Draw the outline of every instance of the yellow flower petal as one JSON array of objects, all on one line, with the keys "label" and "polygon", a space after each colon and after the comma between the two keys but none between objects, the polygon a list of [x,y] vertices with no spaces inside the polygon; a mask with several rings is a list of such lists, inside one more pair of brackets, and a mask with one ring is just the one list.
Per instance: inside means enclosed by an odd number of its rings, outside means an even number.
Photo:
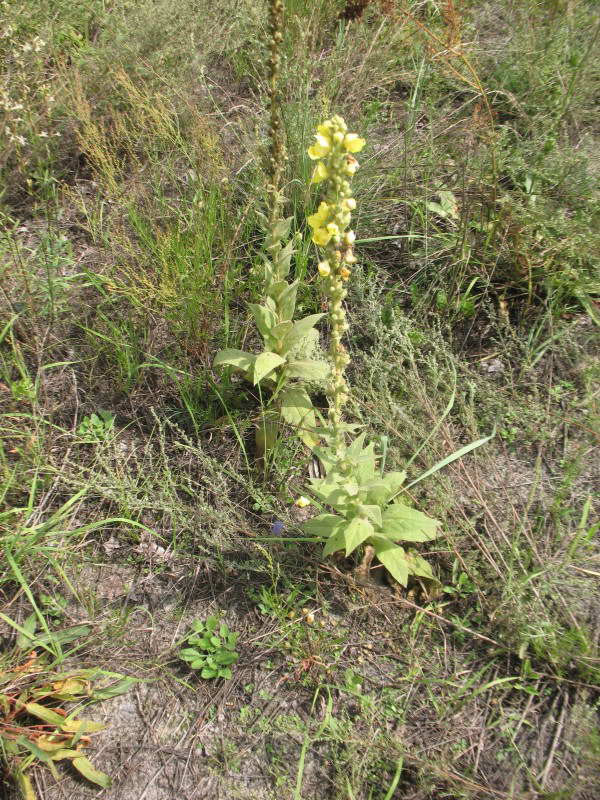
[{"label": "yellow flower petal", "polygon": [[316,228],[313,232],[312,240],[316,244],[323,247],[327,245],[333,236],[324,228]]},{"label": "yellow flower petal", "polygon": [[312,160],[316,160],[321,158],[327,154],[329,150],[329,147],[325,147],[317,143],[308,148],[307,153]]},{"label": "yellow flower petal", "polygon": [[295,502],[295,505],[300,508],[303,508],[309,505],[310,505],[310,500],[304,496],[300,496]]},{"label": "yellow flower petal", "polygon": [[323,162],[319,162],[314,169],[313,174],[311,179],[311,183],[317,184],[324,180],[328,177],[328,170]]},{"label": "yellow flower petal", "polygon": [[365,144],[365,140],[361,138],[355,133],[348,133],[344,138],[344,146],[347,152],[351,153],[355,153],[360,152],[363,148]]}]

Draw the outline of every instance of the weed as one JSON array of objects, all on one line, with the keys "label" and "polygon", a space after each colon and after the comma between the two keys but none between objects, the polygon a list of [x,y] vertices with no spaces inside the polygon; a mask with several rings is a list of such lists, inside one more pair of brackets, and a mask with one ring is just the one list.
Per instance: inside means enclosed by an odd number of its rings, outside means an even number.
[{"label": "weed", "polygon": [[192,631],[185,639],[187,646],[180,650],[180,658],[188,663],[191,669],[199,670],[200,676],[204,679],[223,678],[228,679],[232,677],[232,671],[231,666],[237,662],[239,655],[235,650],[238,634],[230,631],[227,625],[219,620],[217,616],[210,616],[204,621],[195,621],[192,625]]}]

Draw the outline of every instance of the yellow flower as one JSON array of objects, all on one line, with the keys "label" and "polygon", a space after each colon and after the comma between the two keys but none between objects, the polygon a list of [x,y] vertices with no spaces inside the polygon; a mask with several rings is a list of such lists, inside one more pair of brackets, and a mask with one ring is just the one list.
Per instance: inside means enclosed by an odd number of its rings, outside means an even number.
[{"label": "yellow flower", "polygon": [[345,148],[347,152],[351,153],[355,153],[360,152],[363,148],[365,144],[365,140],[361,138],[355,133],[348,133],[344,138],[343,143]]},{"label": "yellow flower", "polygon": [[318,264],[318,271],[321,277],[326,277],[330,275],[331,270],[330,265],[328,261],[323,261]]},{"label": "yellow flower", "polygon": [[351,176],[354,175],[360,166],[358,161],[352,156],[348,154],[345,169],[345,173]]},{"label": "yellow flower", "polygon": [[331,148],[331,139],[319,133],[316,136],[316,142],[307,151],[310,158],[314,160],[321,158],[328,154]]},{"label": "yellow flower", "polygon": [[348,245],[352,245],[354,242],[356,238],[355,232],[351,230],[350,230],[345,233],[344,239],[344,243]]},{"label": "yellow flower", "polygon": [[326,120],[325,122],[317,126],[317,133],[324,137],[328,137],[331,135],[331,131],[333,126],[333,124],[330,120]]},{"label": "yellow flower", "polygon": [[310,505],[310,500],[304,496],[300,496],[295,502],[295,505],[300,508],[304,508],[309,505]]},{"label": "yellow flower", "polygon": [[355,199],[351,197],[347,198],[342,201],[342,206],[349,211],[351,211],[355,209],[357,204]]},{"label": "yellow flower", "polygon": [[340,270],[340,277],[341,277],[343,281],[347,281],[351,274],[350,270],[346,267],[342,267]]},{"label": "yellow flower", "polygon": [[332,238],[332,234],[328,232],[326,228],[317,228],[313,232],[312,241],[316,244],[323,247],[327,245]]},{"label": "yellow flower", "polygon": [[329,173],[324,163],[320,161],[316,166],[314,170],[312,175],[311,182],[315,184],[319,183],[327,178]]},{"label": "yellow flower", "polygon": [[335,223],[334,222],[330,222],[326,227],[328,232],[333,236],[338,236],[340,231],[339,230],[339,226]]},{"label": "yellow flower", "polygon": [[321,202],[316,213],[307,217],[308,225],[313,229],[323,227],[330,215],[330,206],[325,202]]}]

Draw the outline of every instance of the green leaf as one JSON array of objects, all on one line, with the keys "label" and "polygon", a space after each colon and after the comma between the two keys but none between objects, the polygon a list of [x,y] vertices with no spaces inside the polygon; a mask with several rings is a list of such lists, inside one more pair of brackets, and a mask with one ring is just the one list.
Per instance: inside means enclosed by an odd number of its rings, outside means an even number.
[{"label": "green leaf", "polygon": [[104,788],[109,788],[111,784],[111,780],[109,776],[94,767],[86,757],[82,756],[72,760],[73,767],[79,771],[86,779]]},{"label": "green leaf", "polygon": [[219,352],[216,356],[213,363],[213,367],[222,366],[232,366],[237,369],[247,372],[251,370],[255,362],[256,356],[237,349],[227,349]]},{"label": "green leaf", "polygon": [[95,701],[109,699],[123,694],[129,691],[138,681],[136,678],[128,677],[124,677],[108,687],[94,688],[92,696]]},{"label": "green leaf", "polygon": [[323,556],[326,557],[332,553],[345,548],[345,528],[342,525],[336,532],[332,534],[325,544],[323,551]]},{"label": "green leaf", "polygon": [[15,779],[22,796],[23,800],[37,800],[37,796],[33,788],[33,785],[29,777],[18,769],[15,773]]},{"label": "green leaf", "polygon": [[426,560],[414,552],[410,552],[407,556],[411,574],[425,578],[436,583],[440,583],[433,574],[431,567]]},{"label": "green leaf", "polygon": [[257,356],[254,365],[254,374],[253,383],[256,385],[278,367],[285,363],[285,359],[273,352],[264,352]]},{"label": "green leaf", "polygon": [[375,531],[371,523],[366,519],[355,517],[343,530],[346,552],[346,556],[350,555],[356,548],[375,533]]},{"label": "green leaf", "polygon": [[192,648],[186,648],[181,650],[179,654],[183,660],[193,660],[200,655],[196,649]]},{"label": "green leaf", "polygon": [[226,667],[219,669],[218,673],[219,677],[220,677],[224,679],[231,679],[232,675],[232,671],[229,667]]},{"label": "green leaf", "polygon": [[309,360],[296,360],[292,361],[288,361],[286,368],[286,375],[290,378],[298,378],[312,382],[322,382],[326,380],[329,374],[329,367],[327,363],[321,361]]},{"label": "green leaf", "polygon": [[312,447],[317,444],[318,440],[312,432],[316,425],[316,420],[313,406],[310,398],[304,389],[297,387],[286,387],[283,391],[280,397],[280,401],[281,415],[286,423],[296,428],[298,435],[301,439],[308,447]]},{"label": "green leaf", "polygon": [[55,711],[39,704],[31,702],[25,705],[25,710],[33,716],[49,724],[61,728],[66,718]]},{"label": "green leaf", "polygon": [[437,537],[438,533],[437,529],[440,523],[423,513],[402,503],[394,503],[386,508],[383,514],[382,527],[382,534],[395,541],[402,541],[421,542],[433,540]]},{"label": "green leaf", "polygon": [[218,665],[227,666],[237,662],[239,657],[238,653],[225,651],[221,651],[216,655],[215,659]]},{"label": "green leaf", "polygon": [[406,587],[408,582],[408,578],[410,573],[410,567],[403,548],[384,538],[376,536],[372,540],[372,544],[375,550],[377,557],[396,581]]},{"label": "green leaf", "polygon": [[278,343],[282,343],[286,335],[292,330],[293,324],[291,321],[285,321],[279,323],[272,328],[271,333],[271,337],[273,341]]},{"label": "green leaf", "polygon": [[290,349],[300,342],[324,315],[321,313],[310,315],[299,321],[295,322],[292,329],[285,338],[284,343],[285,352],[289,352]]},{"label": "green leaf", "polygon": [[[273,293],[271,295],[275,300],[279,308],[280,318],[287,320],[292,320],[295,312],[297,293],[299,281],[295,281],[290,284],[283,282],[279,283],[272,287]],[[281,284],[284,284],[281,289],[276,290]]]},{"label": "green leaf", "polygon": [[341,517],[333,514],[323,513],[305,522],[302,527],[306,532],[312,535],[327,538],[336,533],[345,520]]},{"label": "green leaf", "polygon": [[21,629],[18,633],[16,639],[17,648],[24,649],[31,648],[32,639],[36,638],[34,634],[37,626],[37,616],[35,611],[26,618],[22,624]]},{"label": "green leaf", "polygon": [[217,675],[217,670],[208,667],[204,667],[206,668],[202,669],[201,676],[204,679],[211,679],[216,677]]},{"label": "green leaf", "polygon": [[254,318],[258,329],[264,339],[268,339],[271,336],[272,330],[277,324],[277,316],[270,308],[256,304],[249,304],[249,307]]},{"label": "green leaf", "polygon": [[379,505],[361,505],[359,509],[360,514],[367,517],[376,527],[381,528],[382,524],[382,514],[381,509]]},{"label": "green leaf", "polygon": [[200,657],[190,663],[190,667],[193,669],[201,669],[199,668],[205,667],[206,662],[206,658],[204,657]]},{"label": "green leaf", "polygon": [[97,732],[106,728],[104,724],[91,720],[71,719],[64,722],[61,727],[64,732],[71,733],[80,733],[81,735],[85,735],[89,733]]},{"label": "green leaf", "polygon": [[61,644],[67,644],[89,634],[91,630],[91,626],[83,625],[78,625],[55,632],[40,635],[35,637],[36,642],[45,643],[57,642]]},{"label": "green leaf", "polygon": [[359,456],[355,459],[357,463],[356,473],[356,477],[359,483],[363,484],[374,479],[378,473],[377,464],[377,458],[374,451],[374,444],[371,443],[365,448]]},{"label": "green leaf", "polygon": [[276,221],[270,233],[273,240],[277,241],[281,241],[289,236],[290,229],[292,221],[292,217],[284,219],[280,219]]}]

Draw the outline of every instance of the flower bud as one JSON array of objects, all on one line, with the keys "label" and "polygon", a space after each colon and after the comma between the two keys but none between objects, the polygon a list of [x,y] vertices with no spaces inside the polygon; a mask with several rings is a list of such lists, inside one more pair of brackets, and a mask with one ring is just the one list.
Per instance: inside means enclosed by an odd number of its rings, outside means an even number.
[{"label": "flower bud", "polygon": [[318,264],[318,271],[321,277],[326,277],[330,275],[331,269],[330,265],[328,261],[323,261]]}]

